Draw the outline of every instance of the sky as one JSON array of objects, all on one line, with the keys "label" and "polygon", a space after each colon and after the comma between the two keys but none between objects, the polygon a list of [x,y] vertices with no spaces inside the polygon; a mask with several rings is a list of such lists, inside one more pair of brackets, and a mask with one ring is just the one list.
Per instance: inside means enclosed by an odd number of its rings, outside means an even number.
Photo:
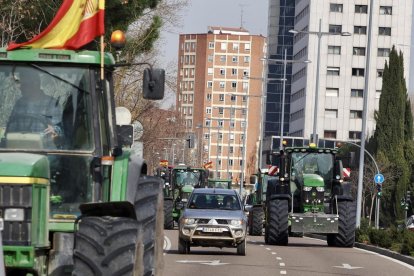
[{"label": "sky", "polygon": [[[208,26],[238,27],[242,26],[250,32],[250,34],[257,35],[261,34],[267,37],[268,5],[268,0],[189,0],[189,5],[180,13],[182,21],[178,22],[181,26],[169,31],[163,31],[161,34],[162,43],[161,44],[161,60],[164,66],[172,62],[177,66],[178,46],[178,42],[179,34],[198,33],[207,33]],[[170,98],[165,105],[169,105],[171,101],[175,103],[175,100]]]}]

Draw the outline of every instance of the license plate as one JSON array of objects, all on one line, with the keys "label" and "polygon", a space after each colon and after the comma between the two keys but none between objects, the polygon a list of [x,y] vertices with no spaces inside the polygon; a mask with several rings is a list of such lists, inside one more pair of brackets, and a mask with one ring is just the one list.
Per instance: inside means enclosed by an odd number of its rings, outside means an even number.
[{"label": "license plate", "polygon": [[203,232],[213,232],[215,233],[220,232],[220,233],[222,232],[222,228],[203,228]]}]

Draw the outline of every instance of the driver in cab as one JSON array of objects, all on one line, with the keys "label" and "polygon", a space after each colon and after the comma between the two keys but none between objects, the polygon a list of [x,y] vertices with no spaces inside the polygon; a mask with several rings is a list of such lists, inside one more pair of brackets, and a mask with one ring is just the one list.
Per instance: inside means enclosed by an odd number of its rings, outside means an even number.
[{"label": "driver in cab", "polygon": [[21,96],[16,102],[11,113],[7,127],[7,132],[11,132],[42,133],[55,139],[62,136],[61,120],[62,112],[61,106],[57,100],[51,96],[45,94],[41,88],[41,82],[39,74],[34,72],[24,74],[20,73],[19,79],[15,78],[16,82],[20,84]]}]

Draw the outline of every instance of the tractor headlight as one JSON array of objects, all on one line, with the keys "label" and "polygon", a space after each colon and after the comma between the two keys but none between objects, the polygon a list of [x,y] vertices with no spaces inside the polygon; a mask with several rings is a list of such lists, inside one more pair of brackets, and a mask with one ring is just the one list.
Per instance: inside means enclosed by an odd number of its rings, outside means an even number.
[{"label": "tractor headlight", "polygon": [[306,186],[304,186],[303,188],[303,192],[304,191],[308,192],[312,190],[312,187]]},{"label": "tractor headlight", "polygon": [[10,208],[9,209],[5,209],[4,218],[5,221],[23,221],[24,219],[24,209]]},{"label": "tractor headlight", "polygon": [[324,192],[325,191],[324,187],[316,187],[316,190],[319,192]]},{"label": "tractor headlight", "polygon": [[230,223],[232,226],[241,226],[242,225],[242,221],[240,220],[231,220]]}]

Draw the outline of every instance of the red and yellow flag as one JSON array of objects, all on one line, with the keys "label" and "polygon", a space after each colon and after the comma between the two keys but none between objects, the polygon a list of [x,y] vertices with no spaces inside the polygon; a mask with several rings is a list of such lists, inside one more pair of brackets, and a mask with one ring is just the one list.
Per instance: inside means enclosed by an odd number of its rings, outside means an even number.
[{"label": "red and yellow flag", "polygon": [[12,50],[23,47],[34,48],[67,49],[76,50],[89,43],[96,37],[104,34],[104,16],[105,0],[64,0],[55,17],[47,28],[29,41],[19,44],[11,43],[6,50]]}]

